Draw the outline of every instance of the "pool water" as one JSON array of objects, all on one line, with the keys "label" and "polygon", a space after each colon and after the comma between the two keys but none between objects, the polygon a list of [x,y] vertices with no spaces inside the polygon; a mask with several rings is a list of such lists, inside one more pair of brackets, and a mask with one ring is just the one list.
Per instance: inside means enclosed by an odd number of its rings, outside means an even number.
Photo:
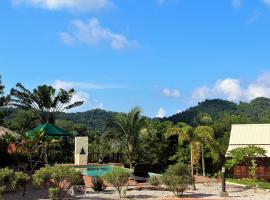
[{"label": "pool water", "polygon": [[83,174],[88,176],[95,177],[99,177],[105,175],[107,173],[112,171],[112,166],[88,166],[87,168],[83,170]]}]

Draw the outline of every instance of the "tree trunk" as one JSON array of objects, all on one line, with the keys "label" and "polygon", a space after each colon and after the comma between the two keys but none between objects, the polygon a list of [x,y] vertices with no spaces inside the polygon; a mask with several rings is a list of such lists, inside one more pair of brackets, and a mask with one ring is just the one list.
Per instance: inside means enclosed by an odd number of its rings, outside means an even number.
[{"label": "tree trunk", "polygon": [[204,153],[204,149],[203,145],[201,145],[201,149],[202,155],[201,154],[202,158],[202,165],[203,175],[205,178],[206,174],[205,169],[205,164]]},{"label": "tree trunk", "polygon": [[128,155],[129,164],[130,170],[132,167],[132,160],[131,151],[128,143],[127,147],[127,151]]},{"label": "tree trunk", "polygon": [[48,144],[46,140],[44,148],[45,153],[44,151],[44,160],[45,166],[48,165]]},{"label": "tree trunk", "polygon": [[197,163],[195,167],[196,167],[196,174],[198,177],[199,173],[199,164]]},{"label": "tree trunk", "polygon": [[196,190],[195,180],[194,175],[194,168],[193,159],[192,150],[190,151],[191,157],[191,169],[192,183],[192,190]]}]

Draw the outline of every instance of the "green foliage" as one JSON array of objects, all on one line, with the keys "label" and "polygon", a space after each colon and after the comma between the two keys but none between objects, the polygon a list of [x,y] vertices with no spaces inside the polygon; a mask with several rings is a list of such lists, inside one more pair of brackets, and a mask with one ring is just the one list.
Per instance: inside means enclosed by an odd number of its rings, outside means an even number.
[{"label": "green foliage", "polygon": [[150,176],[147,180],[148,183],[153,186],[159,186],[160,184],[160,180],[158,176]]},{"label": "green foliage", "polygon": [[256,176],[256,158],[261,157],[265,157],[266,155],[266,151],[264,148],[252,145],[250,145],[246,147],[239,147],[234,149],[227,153],[229,158],[226,163],[225,166],[229,168],[235,167],[236,166],[242,163],[247,165],[248,167],[249,165],[249,173],[252,178],[255,178]]},{"label": "green foliage", "polygon": [[103,191],[106,189],[106,185],[104,183],[103,179],[99,177],[95,177],[97,178],[93,178],[92,181],[92,186],[91,188],[95,191],[100,191],[98,192]]},{"label": "green foliage", "polygon": [[0,168],[0,200],[1,198],[2,193],[8,190],[15,190],[20,188],[21,186],[23,190],[22,196],[26,195],[25,194],[25,190],[26,190],[25,186],[30,180],[30,176],[22,172],[15,172],[11,169],[7,168]]},{"label": "green foliage", "polygon": [[35,173],[33,177],[33,183],[39,187],[43,187],[50,184],[53,184],[53,187],[58,189],[51,192],[54,193],[57,191],[58,197],[59,198],[64,197],[69,189],[70,188],[75,185],[80,184],[84,181],[83,180],[81,172],[72,167],[61,165],[54,165],[56,166],[42,168]]},{"label": "green foliage", "polygon": [[253,187],[258,187],[264,189],[270,189],[270,182],[261,180],[251,179],[235,179],[227,178],[229,179],[225,179],[229,182],[235,183],[248,186]]},{"label": "green foliage", "polygon": [[192,179],[191,172],[189,166],[186,165],[181,163],[177,163],[177,164],[169,166],[169,167],[162,176],[162,182],[177,196],[182,196],[185,191],[187,190],[188,186],[192,184],[193,180]]},{"label": "green foliage", "polygon": [[30,110],[24,110],[18,109],[17,111],[16,109],[15,115],[13,118],[7,121],[8,126],[13,130],[17,131],[17,132],[22,134],[31,129],[35,127],[40,123],[38,117],[37,113]]},{"label": "green foliage", "polygon": [[146,119],[141,116],[142,111],[137,107],[135,107],[128,113],[120,115],[112,119],[112,120],[108,125],[108,132],[107,137],[109,137],[113,138],[121,144],[125,150],[127,155],[130,167],[131,169],[134,158],[135,150],[134,150],[139,138],[139,135],[141,131],[146,131]]},{"label": "green foliage", "polygon": [[123,187],[127,184],[130,174],[126,169],[120,168],[114,168],[112,171],[104,175],[103,179],[107,182],[111,184],[117,191],[121,200],[122,196],[123,198]]},{"label": "green foliage", "polygon": [[37,111],[40,115],[42,122],[54,122],[54,113],[60,112],[82,105],[84,101],[80,101],[72,103],[71,104],[71,100],[75,93],[75,89],[71,89],[68,91],[61,89],[56,93],[56,90],[52,86],[44,85],[39,86],[32,91],[32,92],[24,87],[21,83],[17,83],[15,88],[12,88],[10,92],[10,105],[20,108],[25,109],[29,109]]},{"label": "green foliage", "polygon": [[48,191],[48,197],[51,199],[55,200],[59,199],[59,198],[61,194],[61,192],[59,188],[49,188]]},{"label": "green foliage", "polygon": [[15,174],[16,188],[17,188],[21,187],[23,190],[22,196],[25,196],[26,186],[26,185],[30,180],[31,179],[29,175],[22,172],[15,172]]},{"label": "green foliage", "polygon": [[[0,168],[0,186],[2,191],[11,190],[15,190],[16,184],[15,175],[13,170],[8,168]],[[3,194],[0,194],[0,198],[2,195]]]}]

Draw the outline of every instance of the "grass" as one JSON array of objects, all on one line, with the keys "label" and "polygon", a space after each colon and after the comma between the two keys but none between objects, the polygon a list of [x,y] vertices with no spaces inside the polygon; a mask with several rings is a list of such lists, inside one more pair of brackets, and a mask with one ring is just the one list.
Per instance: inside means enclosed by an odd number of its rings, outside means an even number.
[{"label": "grass", "polygon": [[225,179],[229,182],[240,184],[252,187],[256,186],[263,189],[270,189],[270,182],[260,180],[246,179],[235,179],[227,178],[229,179]]}]

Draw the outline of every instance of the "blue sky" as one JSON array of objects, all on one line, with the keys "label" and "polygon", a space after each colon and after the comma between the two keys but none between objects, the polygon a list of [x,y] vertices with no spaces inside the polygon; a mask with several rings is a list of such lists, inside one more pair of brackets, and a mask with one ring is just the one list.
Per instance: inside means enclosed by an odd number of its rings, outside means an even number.
[{"label": "blue sky", "polygon": [[260,96],[270,97],[270,0],[207,0],[203,1],[193,0],[54,0],[1,0],[0,5],[0,72],[3,82],[6,86],[6,92],[19,81],[29,88],[33,88],[41,84],[49,84],[67,89],[72,87],[76,88],[77,93],[74,100],[86,100],[85,105],[75,111],[82,111],[94,108],[101,108],[114,111],[127,111],[134,106],[140,106],[149,117],[167,116],[183,110],[207,98],[221,98],[237,102],[242,101],[249,101],[254,98]]}]

